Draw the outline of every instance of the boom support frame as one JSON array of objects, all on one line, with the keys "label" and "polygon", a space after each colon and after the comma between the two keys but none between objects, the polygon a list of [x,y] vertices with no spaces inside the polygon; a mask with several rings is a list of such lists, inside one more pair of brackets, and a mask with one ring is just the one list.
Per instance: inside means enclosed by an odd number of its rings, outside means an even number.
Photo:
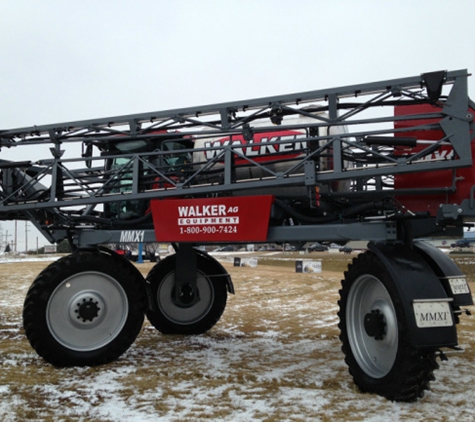
[{"label": "boom support frame", "polygon": [[[298,197],[308,203],[305,215],[313,229],[299,231],[298,226],[280,227],[282,221],[269,227],[269,240],[281,241],[285,238],[304,240],[368,237],[379,241],[388,224],[394,225],[394,215],[412,217],[403,207],[396,212],[394,198],[400,195],[447,194],[456,190],[455,169],[472,166],[471,140],[474,116],[468,110],[474,106],[467,93],[467,70],[428,73],[418,76],[323,90],[211,105],[23,128],[0,131],[1,160],[0,219],[30,219],[50,241],[57,242],[70,235],[79,244],[100,244],[113,231],[145,229],[149,238],[153,228],[146,214],[133,219],[123,219],[108,215],[107,210],[115,204],[185,197],[205,197],[254,194],[263,191],[300,189]],[[399,174],[448,170],[454,174],[451,184],[433,188],[395,189],[393,181]],[[394,116],[394,106],[433,104],[432,112]],[[169,140],[181,145],[180,154],[194,159],[179,165],[170,165],[170,157],[176,156],[166,146]],[[406,135],[413,132],[441,132],[438,139],[426,140]],[[300,131],[306,135],[288,139],[277,136],[278,131]],[[327,223],[340,227],[350,223],[351,236],[329,235],[340,231]],[[463,216],[475,217],[472,197],[463,206]],[[236,177],[241,168],[259,172],[259,177]],[[276,132],[276,137],[255,142],[256,135]],[[397,125],[402,122],[418,122],[410,131]],[[22,162],[8,157],[22,147]],[[275,151],[298,151],[290,160]],[[284,196],[286,206],[295,209],[296,200]],[[134,146],[127,153],[118,146],[128,142]],[[205,147],[199,148],[192,144],[198,139],[205,142]],[[38,150],[44,151],[50,157],[38,158]],[[36,151],[30,160],[25,160],[28,151]],[[321,197],[326,201],[326,208],[320,206]],[[207,158],[200,162],[195,161],[198,156]],[[390,197],[391,207],[383,203]],[[327,222],[325,217],[330,214],[334,216]],[[437,222],[445,220],[446,212]],[[370,223],[367,218],[380,219]],[[287,161],[287,167],[278,166]]]}]

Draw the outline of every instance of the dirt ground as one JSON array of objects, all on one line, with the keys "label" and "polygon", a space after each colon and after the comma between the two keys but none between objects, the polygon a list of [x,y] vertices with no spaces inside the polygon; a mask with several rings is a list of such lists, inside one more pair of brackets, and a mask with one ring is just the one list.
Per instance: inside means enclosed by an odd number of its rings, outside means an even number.
[{"label": "dirt ground", "polygon": [[[255,268],[234,267],[229,263],[223,263],[232,276],[237,295],[230,295],[225,313],[217,325],[205,335],[187,337],[161,335],[147,321],[133,346],[118,361],[100,367],[57,369],[46,363],[32,350],[23,333],[21,315],[24,297],[31,282],[49,262],[30,262],[0,263],[0,298],[0,417],[2,421],[219,421],[331,421],[340,420],[365,421],[398,420],[470,421],[475,419],[474,401],[475,365],[475,317],[464,317],[459,327],[459,342],[464,351],[448,353],[449,361],[440,363],[432,389],[417,404],[394,403],[377,396],[360,393],[349,376],[340,348],[337,324],[337,300],[342,272],[337,269],[352,259],[338,254],[338,262],[333,261],[330,254],[321,254],[323,273],[296,273],[292,265],[259,265]],[[144,275],[151,269],[152,263],[136,264]]]}]

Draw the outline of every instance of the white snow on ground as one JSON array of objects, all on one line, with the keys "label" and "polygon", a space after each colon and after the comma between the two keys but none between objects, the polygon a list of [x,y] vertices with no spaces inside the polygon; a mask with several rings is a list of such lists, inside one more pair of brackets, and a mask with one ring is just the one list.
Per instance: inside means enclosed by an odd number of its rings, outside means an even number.
[{"label": "white snow on ground", "polygon": [[[279,285],[278,291],[270,292],[259,276],[249,279],[247,288],[255,295],[262,295],[259,303],[250,304],[238,296],[230,298],[227,310],[218,325],[205,335],[188,337],[163,336],[147,323],[132,347],[117,361],[101,367],[56,369],[45,363],[28,345],[21,328],[21,306],[28,283],[12,287],[1,300],[2,309],[9,309],[10,317],[1,319],[0,341],[5,338],[15,340],[7,351],[3,349],[0,355],[1,374],[22,372],[23,378],[8,381],[0,385],[0,420],[17,421],[17,408],[31,409],[30,417],[22,420],[49,421],[237,421],[316,421],[353,420],[373,422],[388,421],[475,421],[475,365],[463,352],[451,353],[448,362],[442,362],[431,391],[417,403],[392,403],[380,397],[360,393],[353,384],[343,360],[337,335],[336,302],[309,302],[304,299],[308,291],[324,290],[324,280],[312,274],[313,285],[309,286],[302,297],[293,295],[291,288]],[[252,306],[259,306],[266,316],[260,321],[246,319]],[[475,346],[461,326],[462,348]],[[298,334],[289,329],[287,324],[295,320],[303,327]],[[29,376],[42,376],[45,383],[29,385]],[[292,298],[291,302],[279,299],[287,294]],[[26,390],[33,399],[24,400]]]},{"label": "white snow on ground", "polygon": [[[340,352],[329,342],[295,341],[291,344],[283,344],[278,338],[245,340],[231,338],[224,342],[204,336],[191,339],[171,341],[164,350],[141,350],[135,346],[120,362],[95,370],[88,368],[57,369],[59,381],[32,387],[35,396],[44,397],[41,407],[37,407],[35,421],[48,421],[53,412],[55,421],[77,420],[82,421],[164,421],[215,420],[244,422],[270,420],[314,421],[339,420],[340,412],[349,410],[354,419],[374,422],[418,420],[445,421],[471,421],[475,419],[473,383],[475,377],[473,367],[454,357],[438,373],[436,388],[417,404],[392,403],[380,397],[364,395],[356,391],[347,377],[339,384],[337,393],[327,390],[327,382],[334,378],[334,374],[345,370],[343,363],[335,357],[331,362],[320,362],[315,356],[321,348],[335,355]],[[288,356],[297,356],[297,362],[281,368],[255,368],[255,378],[243,379],[236,378],[232,365],[255,350],[272,355],[284,353]],[[3,421],[14,421],[15,407],[31,407],[32,403],[23,401],[11,386],[3,384],[0,388],[0,414]],[[163,377],[163,371],[169,371],[163,388],[152,382],[153,387],[133,392],[127,382],[130,377],[144,371],[152,380],[155,376]],[[32,353],[12,355],[8,362],[2,362],[3,371],[11,365],[29,365],[31,370],[41,370],[42,365]],[[177,362],[161,362],[160,354],[170,353],[170,348],[188,350]],[[184,360],[192,361],[196,370],[193,378],[183,379],[178,365]],[[451,380],[465,387],[456,391],[443,385]],[[298,355],[304,352],[313,358],[305,362]],[[144,362],[137,361],[144,353],[148,355]],[[269,384],[275,384],[275,388],[269,389]],[[204,349],[195,347],[200,344]]]},{"label": "white snow on ground", "polygon": [[27,262],[40,262],[44,261],[45,262],[57,260],[60,257],[57,255],[45,256],[25,255],[21,254],[15,255],[2,254],[4,255],[0,255],[0,264],[3,263]]}]

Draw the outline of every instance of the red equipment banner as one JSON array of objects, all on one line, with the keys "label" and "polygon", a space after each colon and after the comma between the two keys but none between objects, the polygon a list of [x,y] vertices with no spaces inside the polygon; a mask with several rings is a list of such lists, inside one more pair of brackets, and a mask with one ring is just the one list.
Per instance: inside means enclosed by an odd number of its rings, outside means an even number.
[{"label": "red equipment banner", "polygon": [[265,241],[267,237],[268,226],[273,196],[268,195],[264,196],[250,196],[186,199],[152,200],[151,204],[156,240],[162,242],[242,242]]}]

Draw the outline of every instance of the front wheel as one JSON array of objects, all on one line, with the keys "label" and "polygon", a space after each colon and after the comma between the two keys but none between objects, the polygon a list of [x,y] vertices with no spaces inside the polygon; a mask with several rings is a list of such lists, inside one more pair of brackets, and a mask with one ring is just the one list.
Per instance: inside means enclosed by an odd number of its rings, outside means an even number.
[{"label": "front wheel", "polygon": [[435,350],[417,350],[409,344],[407,330],[407,319],[394,281],[378,258],[370,251],[354,259],[345,275],[340,292],[339,317],[340,338],[345,359],[355,383],[362,391],[378,394],[395,401],[414,401],[423,396],[424,390],[429,389],[429,382],[434,379],[433,372],[438,366],[435,360]]},{"label": "front wheel", "polygon": [[93,366],[113,361],[126,351],[135,340],[143,324],[146,298],[143,278],[129,263],[112,253],[80,251],[50,264],[35,280],[29,290],[24,303],[23,318],[26,335],[34,349],[47,361],[56,366]]},{"label": "front wheel", "polygon": [[227,300],[227,288],[224,274],[217,274],[213,261],[201,255],[197,255],[197,268],[196,291],[192,288],[192,284],[183,286],[179,295],[184,298],[178,302],[176,298],[175,283],[175,270],[176,260],[175,256],[168,257],[158,263],[150,272],[146,278],[150,286],[153,307],[147,311],[147,316],[152,325],[163,334],[201,334],[207,331],[215,325],[223,314]]}]

